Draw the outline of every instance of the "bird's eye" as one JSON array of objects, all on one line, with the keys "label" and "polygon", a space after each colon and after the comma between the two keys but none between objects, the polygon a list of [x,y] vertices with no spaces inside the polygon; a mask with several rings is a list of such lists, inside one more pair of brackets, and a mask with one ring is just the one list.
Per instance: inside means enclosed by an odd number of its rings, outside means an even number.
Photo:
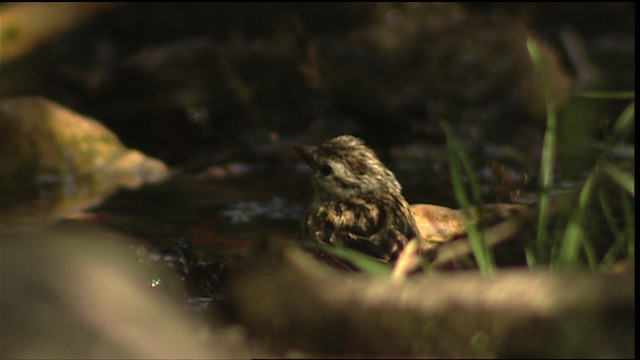
[{"label": "bird's eye", "polygon": [[322,164],[319,169],[320,173],[324,176],[327,176],[331,174],[333,170],[331,166],[326,164]]}]

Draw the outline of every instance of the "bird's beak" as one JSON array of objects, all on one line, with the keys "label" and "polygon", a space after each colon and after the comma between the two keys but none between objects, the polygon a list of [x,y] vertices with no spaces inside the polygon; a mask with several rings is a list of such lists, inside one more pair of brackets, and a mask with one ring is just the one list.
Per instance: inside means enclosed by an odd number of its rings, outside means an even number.
[{"label": "bird's beak", "polygon": [[291,148],[293,149],[293,151],[299,156],[312,168],[316,168],[317,164],[313,156],[313,153],[314,147],[310,146],[295,146]]}]

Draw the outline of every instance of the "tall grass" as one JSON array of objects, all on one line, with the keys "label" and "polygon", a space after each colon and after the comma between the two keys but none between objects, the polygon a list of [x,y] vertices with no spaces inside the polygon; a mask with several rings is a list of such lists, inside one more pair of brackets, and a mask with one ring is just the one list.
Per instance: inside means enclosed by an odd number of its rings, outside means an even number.
[{"label": "tall grass", "polygon": [[[452,129],[446,122],[442,121],[441,126],[445,132],[447,140],[447,146],[449,161],[450,174],[454,192],[457,201],[461,209],[465,209],[473,206],[480,207],[482,204],[482,196],[478,180],[472,167],[468,156],[455,136]],[[479,268],[482,274],[487,275],[495,273],[495,263],[491,249],[486,246],[486,243],[475,225],[466,212],[462,212],[464,222],[468,232],[468,237]],[[464,186],[463,171],[469,183],[470,189],[470,196]]]},{"label": "tall grass", "polygon": [[[604,134],[605,144],[598,144],[594,139],[588,146],[597,150],[595,164],[582,184],[562,195],[554,195],[554,182],[559,138],[558,129],[559,118],[553,94],[550,88],[548,76],[537,44],[531,38],[526,44],[544,94],[546,110],[546,126],[540,160],[539,193],[535,243],[524,250],[528,267],[545,266],[554,269],[580,266],[584,262],[592,269],[610,267],[618,258],[633,257],[635,249],[635,210],[632,197],[635,197],[635,175],[624,165],[633,164],[633,153],[624,142],[626,136],[633,130],[635,115],[635,105],[632,101],[621,113],[609,131]],[[461,208],[480,206],[482,197],[479,184],[466,154],[447,123],[441,122],[447,141],[451,179],[456,199]],[[465,217],[470,243],[480,271],[485,275],[495,272],[496,267],[492,252],[476,227]],[[635,92],[589,92],[576,96],[598,100],[632,99]],[[612,183],[619,189],[617,199],[611,201],[608,189]],[[602,256],[601,249],[603,241],[608,247]],[[602,223],[606,231],[595,231]],[[465,176],[469,184],[468,189],[464,185]],[[611,236],[611,239],[597,239],[603,236]],[[623,221],[616,219],[621,213]],[[614,207],[619,208],[616,215]],[[622,157],[622,161],[613,161]]]},{"label": "tall grass", "polygon": [[[621,196],[618,203],[622,210],[624,221],[622,228],[616,220],[611,203],[602,187],[610,180],[632,197],[635,197],[633,170],[626,170],[612,160],[614,154],[623,144],[625,137],[634,125],[635,103],[629,104],[618,118],[611,130],[605,135],[605,144],[588,144],[598,150],[595,165],[587,179],[577,190],[577,204],[564,213],[559,209],[560,205],[553,202],[549,191],[553,188],[554,171],[558,140],[557,127],[558,118],[553,96],[538,46],[533,39],[528,39],[527,45],[534,67],[542,85],[546,106],[547,117],[540,168],[540,196],[535,251],[526,249],[527,263],[531,266],[548,261],[551,268],[575,267],[581,263],[581,253],[591,268],[596,268],[604,264],[611,265],[615,258],[623,255],[632,256],[634,249],[634,209],[628,196]],[[590,234],[586,218],[594,213],[593,203],[598,203],[603,217],[602,222],[608,226],[609,233],[613,236],[610,247],[602,258],[598,256],[593,239],[594,234]],[[586,98],[607,100],[614,99],[630,99],[634,97],[634,92],[588,92],[577,96]],[[556,216],[561,232],[554,232],[549,225],[552,216]],[[619,154],[629,154],[629,151],[618,151]],[[553,239],[549,239],[549,235],[554,235]]]},{"label": "tall grass", "polygon": [[542,156],[540,168],[540,186],[541,190],[539,202],[539,217],[538,219],[536,249],[538,254],[543,253],[548,244],[547,237],[547,231],[550,214],[550,197],[548,192],[553,184],[554,169],[556,152],[557,126],[557,117],[556,106],[553,95],[550,88],[548,76],[546,74],[540,51],[534,39],[530,38],[527,41],[527,49],[534,65],[535,71],[541,82],[545,100],[545,104],[547,116],[546,127],[543,143]]}]

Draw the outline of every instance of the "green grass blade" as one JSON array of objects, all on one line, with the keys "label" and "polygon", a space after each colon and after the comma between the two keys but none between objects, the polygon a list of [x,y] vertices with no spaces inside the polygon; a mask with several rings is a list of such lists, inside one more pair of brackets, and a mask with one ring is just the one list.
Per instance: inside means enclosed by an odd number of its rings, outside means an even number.
[{"label": "green grass blade", "polygon": [[559,253],[559,261],[562,266],[574,266],[578,261],[578,256],[581,245],[587,253],[588,260],[592,266],[595,266],[595,254],[592,247],[589,243],[583,228],[583,223],[589,202],[596,182],[597,172],[593,172],[586,181],[579,195],[577,208],[572,217],[565,231]]},{"label": "green grass blade", "polygon": [[624,223],[625,225],[624,227],[626,234],[625,238],[627,239],[627,255],[632,258],[634,258],[635,240],[635,205],[632,205],[632,201],[624,191],[620,191],[620,202],[622,206],[623,210]]},{"label": "green grass blade", "polygon": [[604,191],[599,191],[598,196],[601,209],[609,228],[613,235],[615,240],[613,245],[609,248],[603,257],[602,263],[601,265],[604,270],[608,269],[614,262],[619,254],[623,254],[625,249],[625,233],[621,227],[616,222],[608,197]]},{"label": "green grass blade", "polygon": [[[481,200],[480,188],[467,156],[457,140],[450,126],[443,121],[441,125],[446,134],[451,178],[455,196],[457,201],[461,208],[468,208],[472,205],[464,188],[461,170],[461,167],[465,169],[468,178],[471,184],[472,191],[477,206]],[[471,247],[479,267],[482,274],[487,275],[495,273],[495,264],[493,260],[493,256],[483,240],[477,228],[465,212],[463,218],[467,231]]]},{"label": "green grass blade", "polygon": [[598,99],[631,99],[635,97],[635,91],[615,91],[609,92],[603,91],[601,92],[593,91],[591,92],[584,92],[576,95],[579,97]]},{"label": "green grass blade", "polygon": [[321,244],[313,242],[305,242],[302,244],[306,247],[318,250],[339,258],[348,261],[358,268],[365,272],[374,276],[389,277],[392,270],[389,265],[373,257],[366,255],[355,250],[350,249],[341,245],[337,245]]},{"label": "green grass blade", "polygon": [[613,128],[613,135],[618,136],[625,132],[633,125],[635,117],[635,103],[633,102],[627,106],[616,122]]},{"label": "green grass blade", "polygon": [[549,83],[538,46],[532,38],[527,39],[527,47],[535,69],[536,73],[542,84],[545,102],[547,116],[546,129],[543,142],[542,157],[540,172],[541,174],[541,182],[540,186],[542,190],[539,209],[539,218],[537,230],[537,248],[540,253],[544,252],[547,242],[547,228],[549,220],[549,213],[550,199],[547,193],[553,183],[557,136],[557,117],[555,101],[550,89]]},{"label": "green grass blade", "polygon": [[602,170],[609,175],[612,179],[633,196],[635,196],[635,183],[634,176],[625,172],[610,162],[602,161],[601,164]]},{"label": "green grass blade", "polygon": [[[460,191],[455,193],[459,204],[464,208],[474,205],[480,205],[482,197],[478,181],[469,159],[464,150],[457,140],[450,126],[442,121],[441,125],[445,131],[447,139],[447,145],[449,156],[450,164],[456,165],[454,171],[457,176],[456,179],[460,180],[457,184]],[[469,181],[473,198],[473,201],[469,201],[464,190],[464,188],[460,168],[461,164]],[[459,194],[461,198],[457,198]]]},{"label": "green grass blade", "polygon": [[527,246],[524,250],[525,254],[525,257],[527,265],[530,269],[534,268],[537,264],[535,254],[532,248]]}]

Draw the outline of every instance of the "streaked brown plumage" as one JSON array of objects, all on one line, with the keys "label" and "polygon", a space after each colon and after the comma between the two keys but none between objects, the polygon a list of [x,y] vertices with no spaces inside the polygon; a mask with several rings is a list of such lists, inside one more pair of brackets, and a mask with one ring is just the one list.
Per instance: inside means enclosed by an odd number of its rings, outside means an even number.
[{"label": "streaked brown plumage", "polygon": [[347,135],[342,135],[329,140],[317,147],[299,147],[293,148],[312,169],[312,181],[314,189],[314,198],[301,223],[301,234],[303,239],[328,244],[342,243],[346,246],[385,260],[394,260],[408,241],[419,234],[408,203],[401,194],[401,187],[393,173],[381,163],[373,151],[360,139]]}]

